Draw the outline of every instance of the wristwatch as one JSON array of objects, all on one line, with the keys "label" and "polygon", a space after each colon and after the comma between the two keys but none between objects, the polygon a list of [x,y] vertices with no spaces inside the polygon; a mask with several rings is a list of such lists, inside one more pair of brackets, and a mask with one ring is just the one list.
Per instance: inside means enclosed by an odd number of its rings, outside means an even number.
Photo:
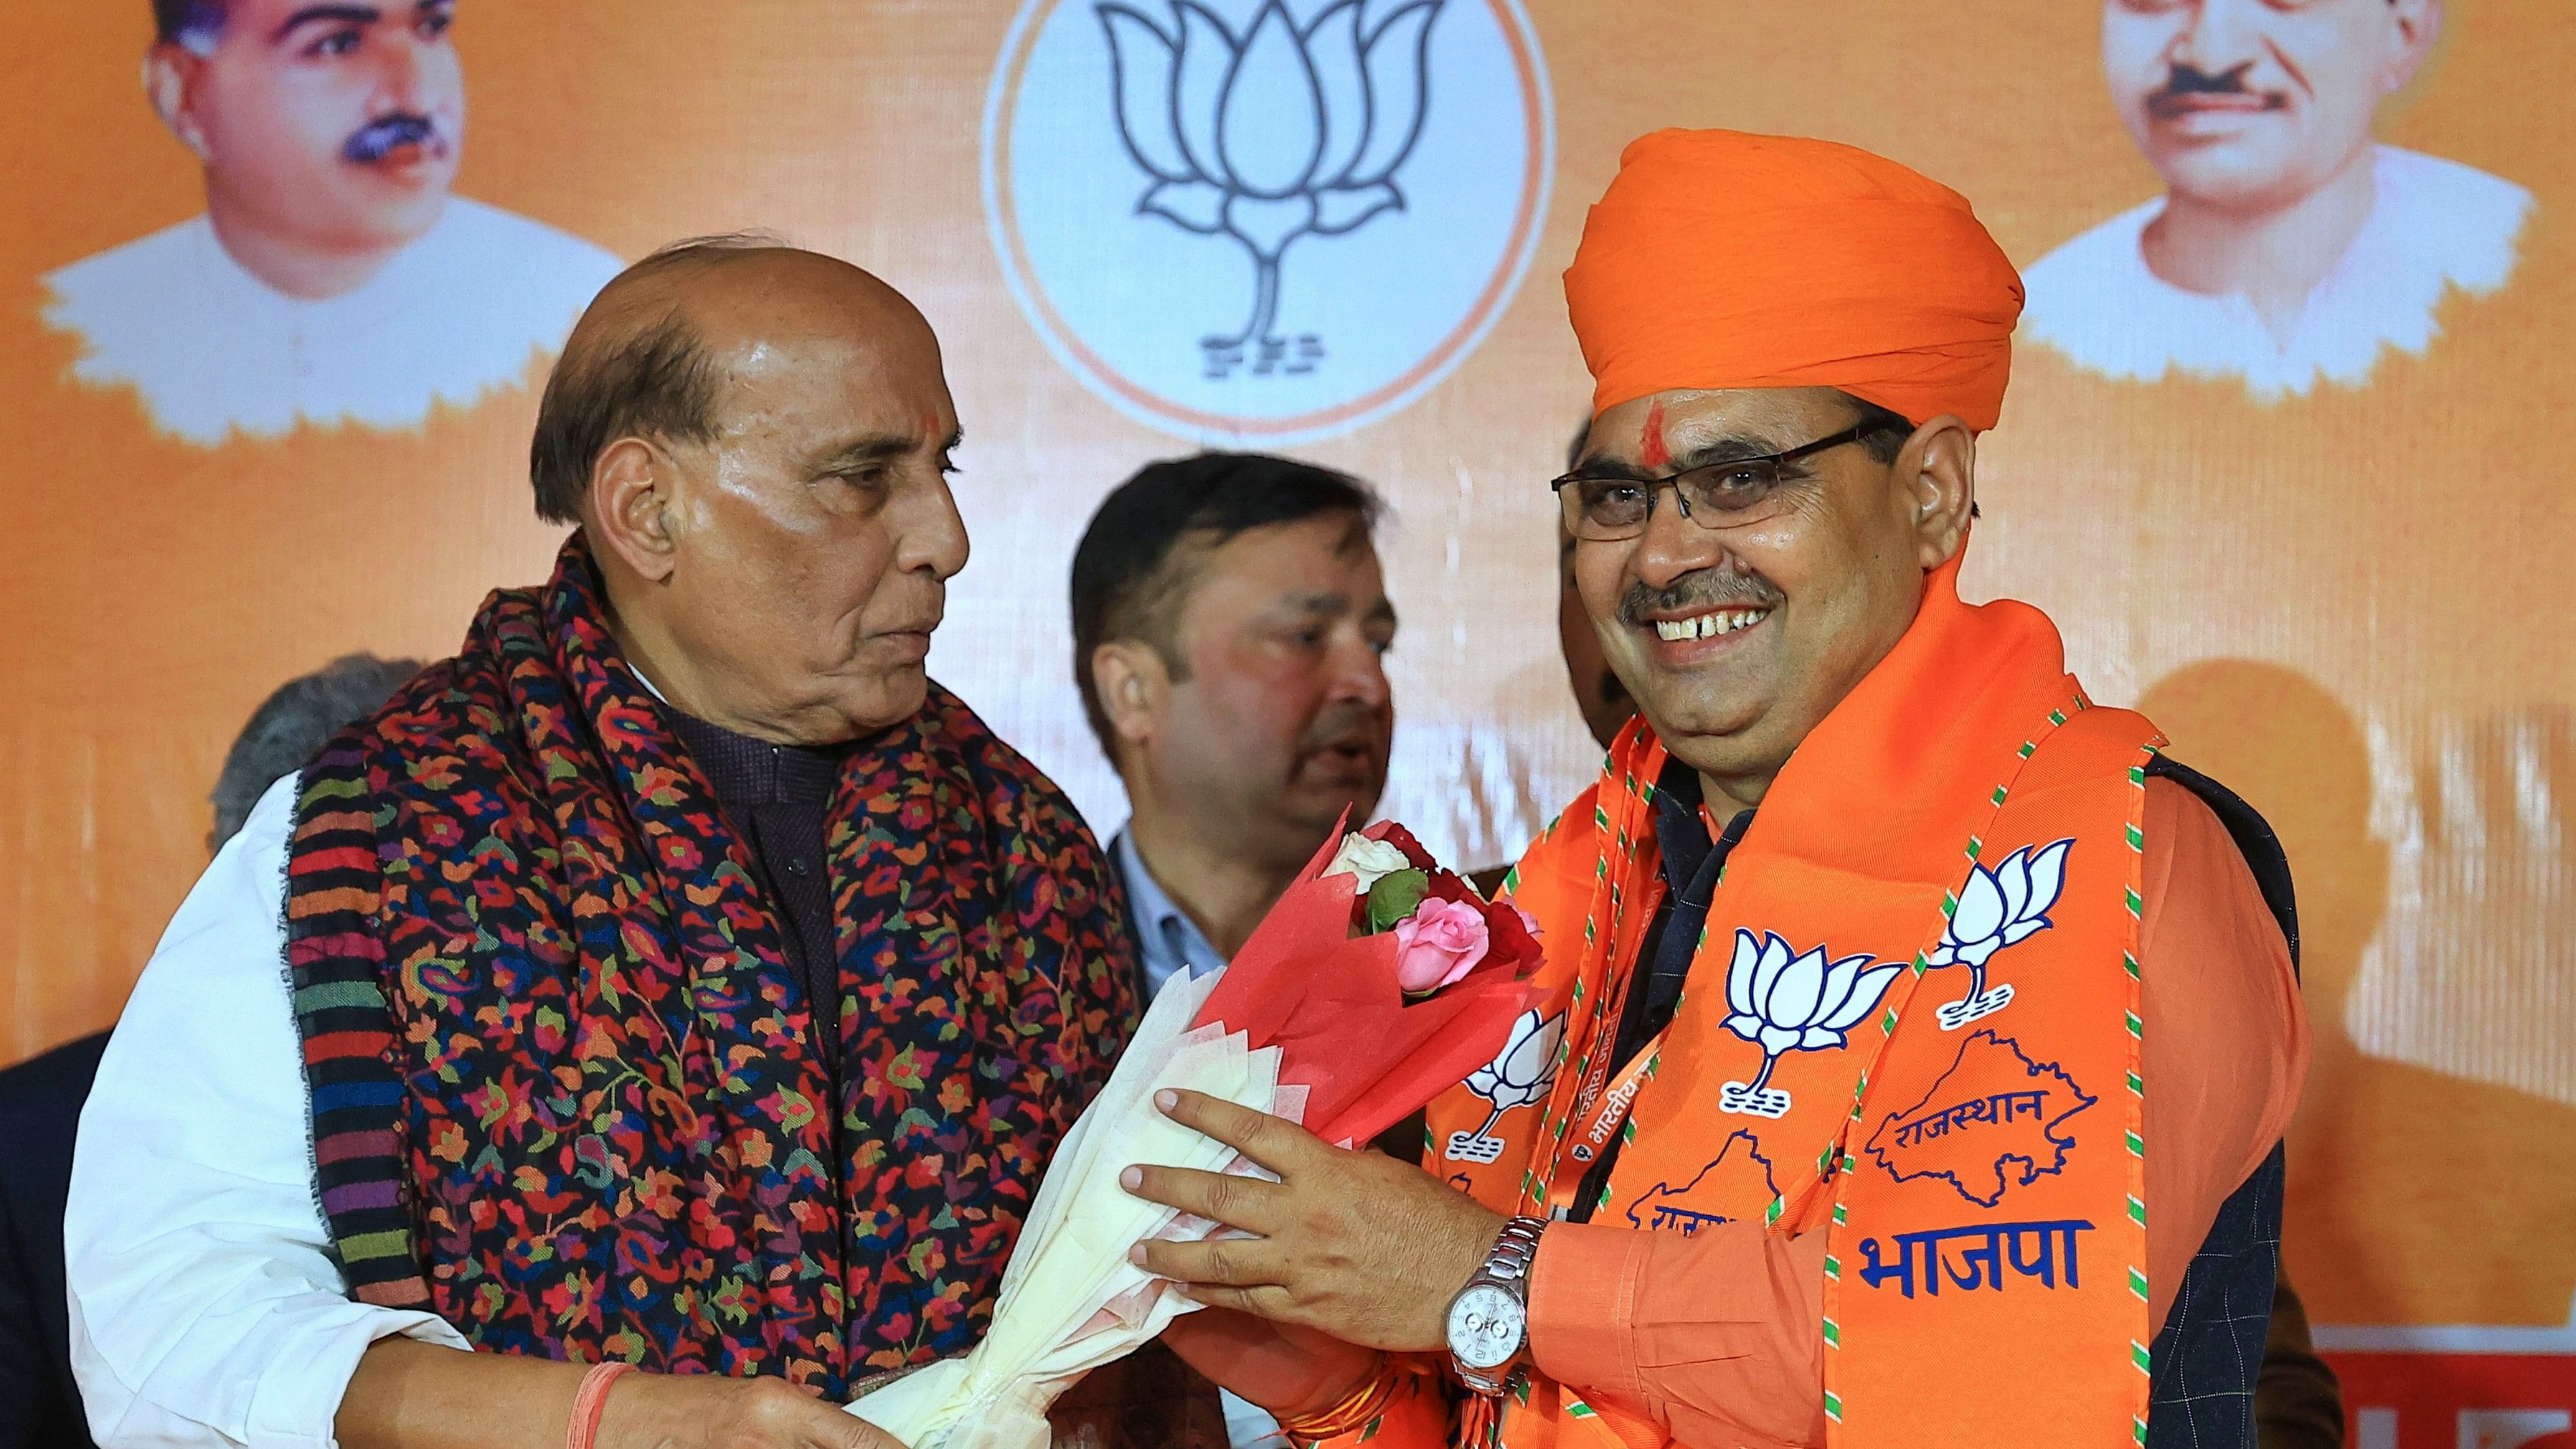
[{"label": "wristwatch", "polygon": [[1521,1217],[1508,1221],[1481,1267],[1453,1299],[1447,1314],[1447,1341],[1455,1374],[1470,1391],[1494,1397],[1504,1392],[1512,1367],[1527,1343],[1527,1302],[1529,1277],[1545,1218]]}]

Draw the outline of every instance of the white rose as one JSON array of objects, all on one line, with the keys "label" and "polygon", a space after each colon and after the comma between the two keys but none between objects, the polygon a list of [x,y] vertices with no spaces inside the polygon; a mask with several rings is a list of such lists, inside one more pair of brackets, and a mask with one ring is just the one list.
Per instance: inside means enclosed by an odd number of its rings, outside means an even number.
[{"label": "white rose", "polygon": [[1387,842],[1374,840],[1354,832],[1345,835],[1335,855],[1323,874],[1327,876],[1346,875],[1355,878],[1354,895],[1366,895],[1378,880],[1390,874],[1412,868],[1411,863],[1402,850]]}]

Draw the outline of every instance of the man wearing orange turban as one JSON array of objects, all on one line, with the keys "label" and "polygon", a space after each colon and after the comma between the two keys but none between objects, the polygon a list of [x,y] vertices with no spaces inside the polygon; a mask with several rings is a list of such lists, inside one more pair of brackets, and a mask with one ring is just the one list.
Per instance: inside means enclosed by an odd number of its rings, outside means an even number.
[{"label": "man wearing orange turban", "polygon": [[1143,1169],[1134,1190],[1242,1227],[1254,1240],[1142,1247],[1139,1259],[1221,1310],[1182,1321],[1174,1345],[1307,1441],[1548,1446],[2253,1445],[2250,1396],[2273,1287],[2283,1132],[2306,1064],[2285,862],[2261,819],[2217,784],[2162,759],[2151,723],[2087,699],[2046,616],[2017,602],[1963,604],[1954,583],[1973,517],[1976,436],[1999,421],[2021,284],[1962,197],[1899,165],[1849,147],[1793,138],[1668,130],[1630,146],[1565,278],[1570,310],[1597,392],[1584,458],[1555,484],[1589,621],[1642,714],[1506,884],[1543,927],[1538,999],[1498,1058],[1432,1107],[1425,1173],[1322,1144],[1290,1124],[1182,1093],[1166,1110],[1275,1170],[1278,1184]]}]

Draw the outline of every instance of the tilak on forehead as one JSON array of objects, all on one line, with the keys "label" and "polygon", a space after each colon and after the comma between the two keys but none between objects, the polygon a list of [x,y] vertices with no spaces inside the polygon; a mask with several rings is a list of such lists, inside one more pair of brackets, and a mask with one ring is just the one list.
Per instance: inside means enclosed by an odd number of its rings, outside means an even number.
[{"label": "tilak on forehead", "polygon": [[1661,469],[1670,462],[1670,452],[1665,437],[1665,419],[1663,402],[1656,400],[1650,404],[1647,415],[1642,425],[1638,447],[1638,464],[1648,469]]},{"label": "tilak on forehead", "polygon": [[[1833,142],[1715,130],[1664,130],[1628,145],[1617,177],[1589,215],[1577,253],[1564,278],[1572,323],[1595,382],[1594,413],[1666,390],[1820,386],[1839,388],[1919,423],[1948,412],[1980,432],[1996,424],[2009,372],[2011,335],[2024,298],[2017,273],[1959,194],[1895,162]],[[1649,423],[1642,446],[1663,449],[1662,427]]]}]

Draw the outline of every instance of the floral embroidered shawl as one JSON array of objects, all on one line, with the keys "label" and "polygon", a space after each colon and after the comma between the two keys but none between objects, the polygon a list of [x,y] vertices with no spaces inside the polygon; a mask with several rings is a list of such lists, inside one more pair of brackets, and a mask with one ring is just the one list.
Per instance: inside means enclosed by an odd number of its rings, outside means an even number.
[{"label": "floral embroidered shawl", "polygon": [[288,955],[311,1089],[319,1198],[355,1298],[434,1310],[484,1350],[591,1360],[621,1358],[661,1372],[776,1373],[836,1398],[869,1373],[963,1350],[980,1335],[1018,1227],[1053,1146],[1104,1077],[1134,1018],[1134,966],[1112,871],[1065,796],[935,683],[918,715],[850,751],[826,827],[842,994],[839,1041],[818,1052],[804,995],[742,845],[610,634],[586,544],[575,534],[547,586],[491,595],[458,657],[433,667],[326,749],[301,778],[287,892]]}]

